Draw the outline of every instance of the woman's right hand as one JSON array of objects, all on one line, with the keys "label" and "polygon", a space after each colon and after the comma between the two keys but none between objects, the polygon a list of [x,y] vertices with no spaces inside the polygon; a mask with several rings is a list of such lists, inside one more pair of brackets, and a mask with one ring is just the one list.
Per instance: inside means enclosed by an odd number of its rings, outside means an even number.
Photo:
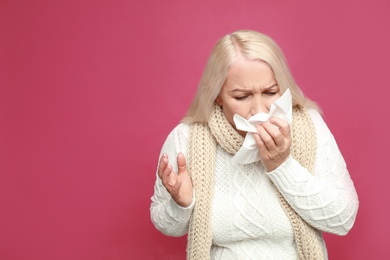
[{"label": "woman's right hand", "polygon": [[177,157],[178,173],[176,174],[173,169],[171,165],[168,164],[168,157],[165,153],[161,156],[158,169],[158,174],[161,180],[163,185],[170,194],[173,199],[179,206],[183,207],[187,207],[191,205],[193,197],[193,190],[192,181],[186,167],[186,161],[184,155],[180,152]]}]

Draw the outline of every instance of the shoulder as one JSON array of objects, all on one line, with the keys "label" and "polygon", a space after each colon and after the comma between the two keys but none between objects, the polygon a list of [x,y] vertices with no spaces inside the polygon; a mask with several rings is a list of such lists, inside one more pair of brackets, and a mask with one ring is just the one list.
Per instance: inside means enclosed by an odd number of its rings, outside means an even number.
[{"label": "shoulder", "polygon": [[190,126],[187,124],[181,123],[177,125],[177,126],[173,128],[167,137],[163,145],[160,155],[160,157],[162,153],[167,153],[170,158],[176,158],[177,154],[180,152],[186,153],[188,145],[188,141]]},{"label": "shoulder", "polygon": [[190,125],[183,123],[179,123],[176,127],[171,130],[170,134],[169,134],[167,139],[170,138],[175,138],[188,139],[190,129]]},{"label": "shoulder", "polygon": [[333,136],[331,132],[323,118],[319,111],[313,108],[308,108],[307,110],[312,120],[315,127],[316,134],[317,136],[317,140],[320,144],[327,141],[330,137],[332,140]]},{"label": "shoulder", "polygon": [[308,108],[307,110],[315,126],[317,131],[329,131],[328,127],[319,111],[313,108]]}]

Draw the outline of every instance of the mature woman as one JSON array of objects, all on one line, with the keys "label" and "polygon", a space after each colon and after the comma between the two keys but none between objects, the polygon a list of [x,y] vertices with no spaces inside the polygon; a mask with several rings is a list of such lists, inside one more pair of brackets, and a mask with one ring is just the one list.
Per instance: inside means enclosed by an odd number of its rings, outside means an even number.
[{"label": "mature woman", "polygon": [[[257,32],[240,30],[225,36],[215,46],[208,61],[196,95],[185,118],[168,136],[161,151],[151,210],[151,218],[157,229],[168,236],[181,236],[188,233],[187,259],[327,259],[327,253],[321,231],[345,236],[352,227],[358,210],[358,197],[342,156],[332,135],[322,118],[315,103],[306,98],[293,80],[281,51],[271,38]],[[238,125],[239,119],[254,129],[251,133]],[[282,113],[274,112],[279,103],[288,108]],[[251,120],[260,115],[260,120]],[[247,145],[252,141],[252,149]]]}]

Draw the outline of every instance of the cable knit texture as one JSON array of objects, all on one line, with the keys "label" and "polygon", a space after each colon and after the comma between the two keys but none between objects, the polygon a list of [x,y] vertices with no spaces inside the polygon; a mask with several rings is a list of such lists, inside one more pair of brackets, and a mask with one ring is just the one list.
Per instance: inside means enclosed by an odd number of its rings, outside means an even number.
[{"label": "cable knit texture", "polygon": [[[214,137],[219,145],[229,153],[234,155],[242,145],[243,139],[230,124],[224,115],[222,109],[216,105],[207,125],[194,124],[191,128],[189,142],[189,168],[197,196],[197,202],[190,223],[188,236],[187,259],[210,259],[210,251],[212,242],[211,227],[211,200],[214,180],[216,147]],[[314,166],[316,137],[315,139],[315,130],[310,118],[307,114],[305,109],[294,109],[292,126],[293,140],[291,153],[302,165],[312,171]],[[279,199],[290,220],[293,227],[298,254],[300,259],[324,259],[321,238],[318,232],[307,224],[291,207],[279,192]]]},{"label": "cable knit texture", "polygon": [[[196,253],[193,249],[187,253],[189,258],[192,254],[194,259],[221,259],[225,260],[248,259],[278,259],[295,260],[301,257],[298,248],[293,226],[278,197],[280,193],[293,210],[308,224],[318,230],[338,235],[346,235],[354,224],[359,204],[357,194],[343,158],[331,133],[317,110],[307,109],[308,114],[314,125],[316,136],[302,133],[303,140],[316,145],[307,147],[314,150],[303,149],[303,153],[315,154],[315,161],[299,162],[296,158],[300,157],[295,148],[295,142],[290,149],[293,155],[272,172],[267,172],[260,162],[242,165],[232,164],[232,151],[215,138],[211,138],[215,148],[208,151],[216,154],[205,158],[205,164],[200,166],[213,169],[211,176],[194,177],[195,183],[210,178],[210,193],[202,198],[202,190],[196,184],[193,202],[189,207],[184,208],[175,203],[157,175],[151,205],[151,220],[157,229],[168,236],[181,236],[188,234],[189,243],[205,241],[206,247],[200,246]],[[191,167],[189,146],[192,126],[181,123],[172,130],[163,145],[160,155],[167,154],[169,163],[177,173],[177,155],[182,152],[187,160],[187,167]],[[210,129],[207,139],[211,136],[233,135],[233,137],[217,138],[223,140],[233,138],[243,139],[235,131],[215,134],[215,129]],[[294,115],[294,123],[292,127],[293,142],[300,130],[295,130],[298,115]],[[204,230],[193,228],[200,223],[208,226]],[[204,223],[202,220],[205,212],[199,213],[199,209],[209,211]],[[326,248],[320,235],[324,250],[324,258],[327,258]],[[212,205],[207,209],[199,204]],[[315,142],[311,142],[309,138],[315,138]],[[214,161],[206,161],[215,156]],[[195,232],[199,233],[197,237],[193,236]],[[305,257],[314,259],[314,255]]]}]

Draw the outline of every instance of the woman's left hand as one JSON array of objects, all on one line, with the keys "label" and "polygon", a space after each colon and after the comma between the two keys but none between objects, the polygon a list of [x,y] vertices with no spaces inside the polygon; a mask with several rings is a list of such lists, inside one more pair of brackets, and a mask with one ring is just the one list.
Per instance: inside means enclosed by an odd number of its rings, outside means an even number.
[{"label": "woman's left hand", "polygon": [[274,170],[284,162],[287,160],[290,154],[290,147],[292,142],[290,128],[288,122],[282,119],[275,117],[271,117],[269,121],[256,126],[258,134],[253,134],[257,144],[259,151],[260,159],[266,170],[269,172]]}]

